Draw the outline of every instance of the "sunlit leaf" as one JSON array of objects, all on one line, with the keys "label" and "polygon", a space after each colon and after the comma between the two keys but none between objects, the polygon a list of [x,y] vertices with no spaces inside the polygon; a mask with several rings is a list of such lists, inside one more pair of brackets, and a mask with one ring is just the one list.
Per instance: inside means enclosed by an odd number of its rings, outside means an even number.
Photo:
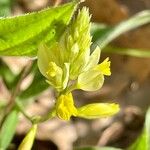
[{"label": "sunlit leaf", "polygon": [[0,55],[2,56],[6,55],[13,56],[36,56],[37,52],[37,48],[40,43],[42,42],[46,43],[51,44],[60,37],[70,20],[77,5],[76,2],[72,2],[58,7],[45,9],[39,12],[35,12],[28,14],[23,15],[21,16],[4,18],[0,18]]}]

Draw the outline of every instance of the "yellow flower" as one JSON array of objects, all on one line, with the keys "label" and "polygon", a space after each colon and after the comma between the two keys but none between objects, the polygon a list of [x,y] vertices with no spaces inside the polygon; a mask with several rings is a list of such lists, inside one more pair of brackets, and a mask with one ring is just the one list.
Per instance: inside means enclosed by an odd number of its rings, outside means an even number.
[{"label": "yellow flower", "polygon": [[[54,45],[50,48],[54,48],[55,47],[57,48],[55,49],[51,49],[46,46],[47,45],[42,45],[39,47],[38,54],[38,66],[41,73],[47,78],[47,82],[51,85],[58,91],[60,91],[66,88],[69,78],[69,68],[70,64],[68,63],[62,63],[60,66],[59,60],[60,62],[59,56],[59,52],[57,55],[56,50],[58,51],[58,47],[56,47],[58,45]],[[57,59],[55,58],[58,57]]]},{"label": "yellow flower", "polygon": [[94,103],[90,104],[77,108],[74,106],[74,102],[73,97],[71,93],[64,95],[60,95],[57,100],[56,105],[56,113],[59,118],[63,120],[70,120],[71,115],[72,116],[84,118],[89,119],[94,119],[102,117],[108,117],[113,115],[117,113],[120,109],[118,104],[110,103]]},{"label": "yellow flower", "polygon": [[64,33],[57,42],[49,47],[43,44],[39,47],[38,54],[38,66],[41,73],[47,78],[47,82],[58,91],[59,96],[57,99],[55,108],[56,114],[59,118],[65,120],[69,120],[71,116],[93,119],[101,117],[105,117],[113,115],[119,111],[119,104],[97,103],[91,104],[78,108],[74,107],[74,101],[71,93],[70,92],[76,89],[81,89],[87,91],[93,91],[97,90],[101,88],[104,82],[104,75],[110,76],[111,75],[109,58],[107,58],[100,64],[98,64],[100,57],[101,49],[97,46],[94,51],[90,55],[91,38],[90,31],[91,25],[90,21],[90,17],[88,9],[84,7],[77,15],[76,19],[73,19],[69,26]]},{"label": "yellow flower", "polygon": [[[64,33],[60,38],[58,42],[58,49],[55,49],[59,52],[58,53],[57,55],[51,55],[55,57],[54,58],[58,55],[59,55],[59,61],[57,62],[66,63],[64,62],[70,63],[69,79],[74,80],[76,80],[78,76],[84,69],[88,61],[89,61],[90,51],[91,40],[92,38],[90,34],[90,29],[91,27],[89,11],[86,7],[83,7],[79,12],[76,17],[77,18],[72,19],[72,21]],[[51,51],[53,50],[51,47]]]},{"label": "yellow flower", "polygon": [[40,71],[47,79],[48,83],[54,87],[57,91],[63,91],[66,87],[70,79],[72,80],[76,80],[79,74],[82,73],[89,60],[90,54],[90,50],[91,40],[92,38],[90,34],[90,27],[91,27],[89,11],[85,6],[78,14],[76,18],[72,20],[71,24],[70,25],[65,31],[63,35],[61,36],[59,40],[50,46],[46,44],[42,43],[39,47],[38,54],[38,66]]},{"label": "yellow flower", "polygon": [[98,70],[104,75],[110,76],[111,74],[110,67],[110,63],[112,62],[110,62],[108,57],[100,64],[98,65],[93,69]]},{"label": "yellow flower", "polygon": [[49,67],[47,71],[46,70],[46,75],[49,77],[54,77],[59,73],[57,72],[62,72],[62,69],[61,68],[57,66],[55,62],[49,62]]},{"label": "yellow flower", "polygon": [[102,117],[108,117],[113,115],[119,112],[120,109],[118,104],[112,103],[92,103],[94,104],[89,104],[82,107],[78,108],[78,117],[89,119],[94,119]]},{"label": "yellow flower", "polygon": [[110,63],[109,58],[107,58],[100,64],[98,64],[100,57],[100,49],[101,48],[97,47],[96,48],[90,56],[89,62],[87,64],[83,72],[78,76],[77,83],[77,88],[80,89],[87,91],[93,91],[97,90],[101,88],[104,82],[104,75],[108,75],[107,76],[111,75],[110,67]]},{"label": "yellow flower", "polygon": [[56,105],[56,113],[59,118],[63,120],[69,120],[71,116],[77,116],[77,110],[75,106],[74,107],[74,103],[73,98],[71,93],[64,95],[60,95],[57,100]]}]

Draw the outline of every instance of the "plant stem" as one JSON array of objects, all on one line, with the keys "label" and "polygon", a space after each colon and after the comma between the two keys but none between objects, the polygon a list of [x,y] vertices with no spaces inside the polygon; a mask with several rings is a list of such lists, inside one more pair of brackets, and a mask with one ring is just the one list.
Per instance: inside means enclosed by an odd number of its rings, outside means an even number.
[{"label": "plant stem", "polygon": [[56,116],[56,112],[54,108],[44,116],[36,116],[32,117],[32,122],[35,124],[41,123],[46,121]]},{"label": "plant stem", "polygon": [[56,113],[55,114],[55,109],[53,109],[44,116],[30,116],[25,112],[23,107],[21,103],[22,102],[16,101],[16,106],[19,110],[32,124],[36,124],[41,123],[48,120],[49,119],[54,117]]},{"label": "plant stem", "polygon": [[28,74],[30,69],[31,69],[32,65],[32,61],[29,61],[27,66],[24,67],[20,78],[18,81],[18,82],[15,88],[11,94],[11,96],[8,104],[4,112],[3,118],[1,122],[0,127],[1,127],[5,119],[9,113],[13,108],[15,105],[15,100],[17,96],[20,91],[20,87],[23,80]]},{"label": "plant stem", "polygon": [[20,102],[16,100],[16,104],[15,102],[16,106],[21,113],[30,121],[32,122],[30,123],[33,123],[32,118],[33,117],[31,117],[25,112],[23,107],[21,103],[22,102]]},{"label": "plant stem", "polygon": [[28,74],[30,69],[31,69],[32,64],[31,60],[28,65],[24,67],[22,74],[16,86],[16,87],[12,93],[10,99],[10,101],[7,107],[6,114],[9,113],[15,104],[15,100],[17,96],[20,91],[20,87],[22,82],[24,79]]}]

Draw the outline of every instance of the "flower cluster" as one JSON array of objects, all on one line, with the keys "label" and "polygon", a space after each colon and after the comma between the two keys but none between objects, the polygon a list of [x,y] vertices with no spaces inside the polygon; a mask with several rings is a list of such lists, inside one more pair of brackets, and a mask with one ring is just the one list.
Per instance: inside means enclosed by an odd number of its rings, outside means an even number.
[{"label": "flower cluster", "polygon": [[92,38],[90,34],[90,29],[91,25],[90,20],[90,16],[87,8],[84,7],[78,14],[76,18],[73,19],[70,25],[66,30],[62,36],[61,36],[59,41],[49,47],[43,44],[39,46],[38,55],[38,64],[40,72],[47,78],[47,81],[51,86],[55,88],[59,95],[57,98],[55,107],[57,116],[64,120],[69,120],[71,116],[76,116],[86,118],[94,118],[110,116],[118,112],[120,107],[116,104],[100,103],[96,103],[87,105],[80,108],[75,108],[73,97],[71,92],[76,89],[81,89],[85,91],[93,91],[97,90],[101,88],[104,82],[104,76],[109,76],[111,75],[109,58],[106,58],[102,63],[98,64],[100,57],[100,50],[98,46],[91,54],[90,52],[91,40]]}]

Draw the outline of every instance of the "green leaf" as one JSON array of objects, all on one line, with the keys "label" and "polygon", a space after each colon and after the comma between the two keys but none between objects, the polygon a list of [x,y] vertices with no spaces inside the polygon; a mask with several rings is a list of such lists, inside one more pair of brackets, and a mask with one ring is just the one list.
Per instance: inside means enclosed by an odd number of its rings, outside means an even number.
[{"label": "green leaf", "polygon": [[37,48],[39,44],[43,42],[46,43],[51,44],[55,41],[59,39],[60,36],[63,32],[65,28],[68,24],[70,20],[77,5],[76,2],[72,2],[58,7],[53,8],[49,8],[41,11],[23,15],[21,16],[4,18],[0,18],[0,55],[3,56],[5,55],[10,56],[36,56],[37,52]]},{"label": "green leaf", "polygon": [[122,149],[110,147],[92,147],[88,146],[90,147],[81,147],[73,149],[75,150],[120,150]]},{"label": "green leaf", "polygon": [[2,126],[0,133],[0,150],[4,150],[7,149],[7,148],[9,145],[15,133],[15,131],[18,121],[18,111],[14,109],[7,117]]},{"label": "green leaf", "polygon": [[144,128],[142,133],[138,138],[133,145],[130,146],[128,150],[150,150],[150,107],[147,112],[146,117]]},{"label": "green leaf", "polygon": [[141,49],[143,50],[131,48],[122,48],[110,46],[106,46],[103,50],[104,52],[113,53],[119,54],[122,55],[126,55],[130,56],[139,57],[150,58],[150,50],[145,50]]},{"label": "green leaf", "polygon": [[97,45],[98,43],[101,49],[102,49],[113,40],[119,36],[120,35],[126,32],[136,28],[143,25],[150,23],[150,10],[146,10],[144,11],[143,11],[139,13],[127,20],[122,22],[119,24],[113,27],[108,27],[101,24],[100,25],[96,24],[94,24],[92,31],[93,36],[93,40]]}]

